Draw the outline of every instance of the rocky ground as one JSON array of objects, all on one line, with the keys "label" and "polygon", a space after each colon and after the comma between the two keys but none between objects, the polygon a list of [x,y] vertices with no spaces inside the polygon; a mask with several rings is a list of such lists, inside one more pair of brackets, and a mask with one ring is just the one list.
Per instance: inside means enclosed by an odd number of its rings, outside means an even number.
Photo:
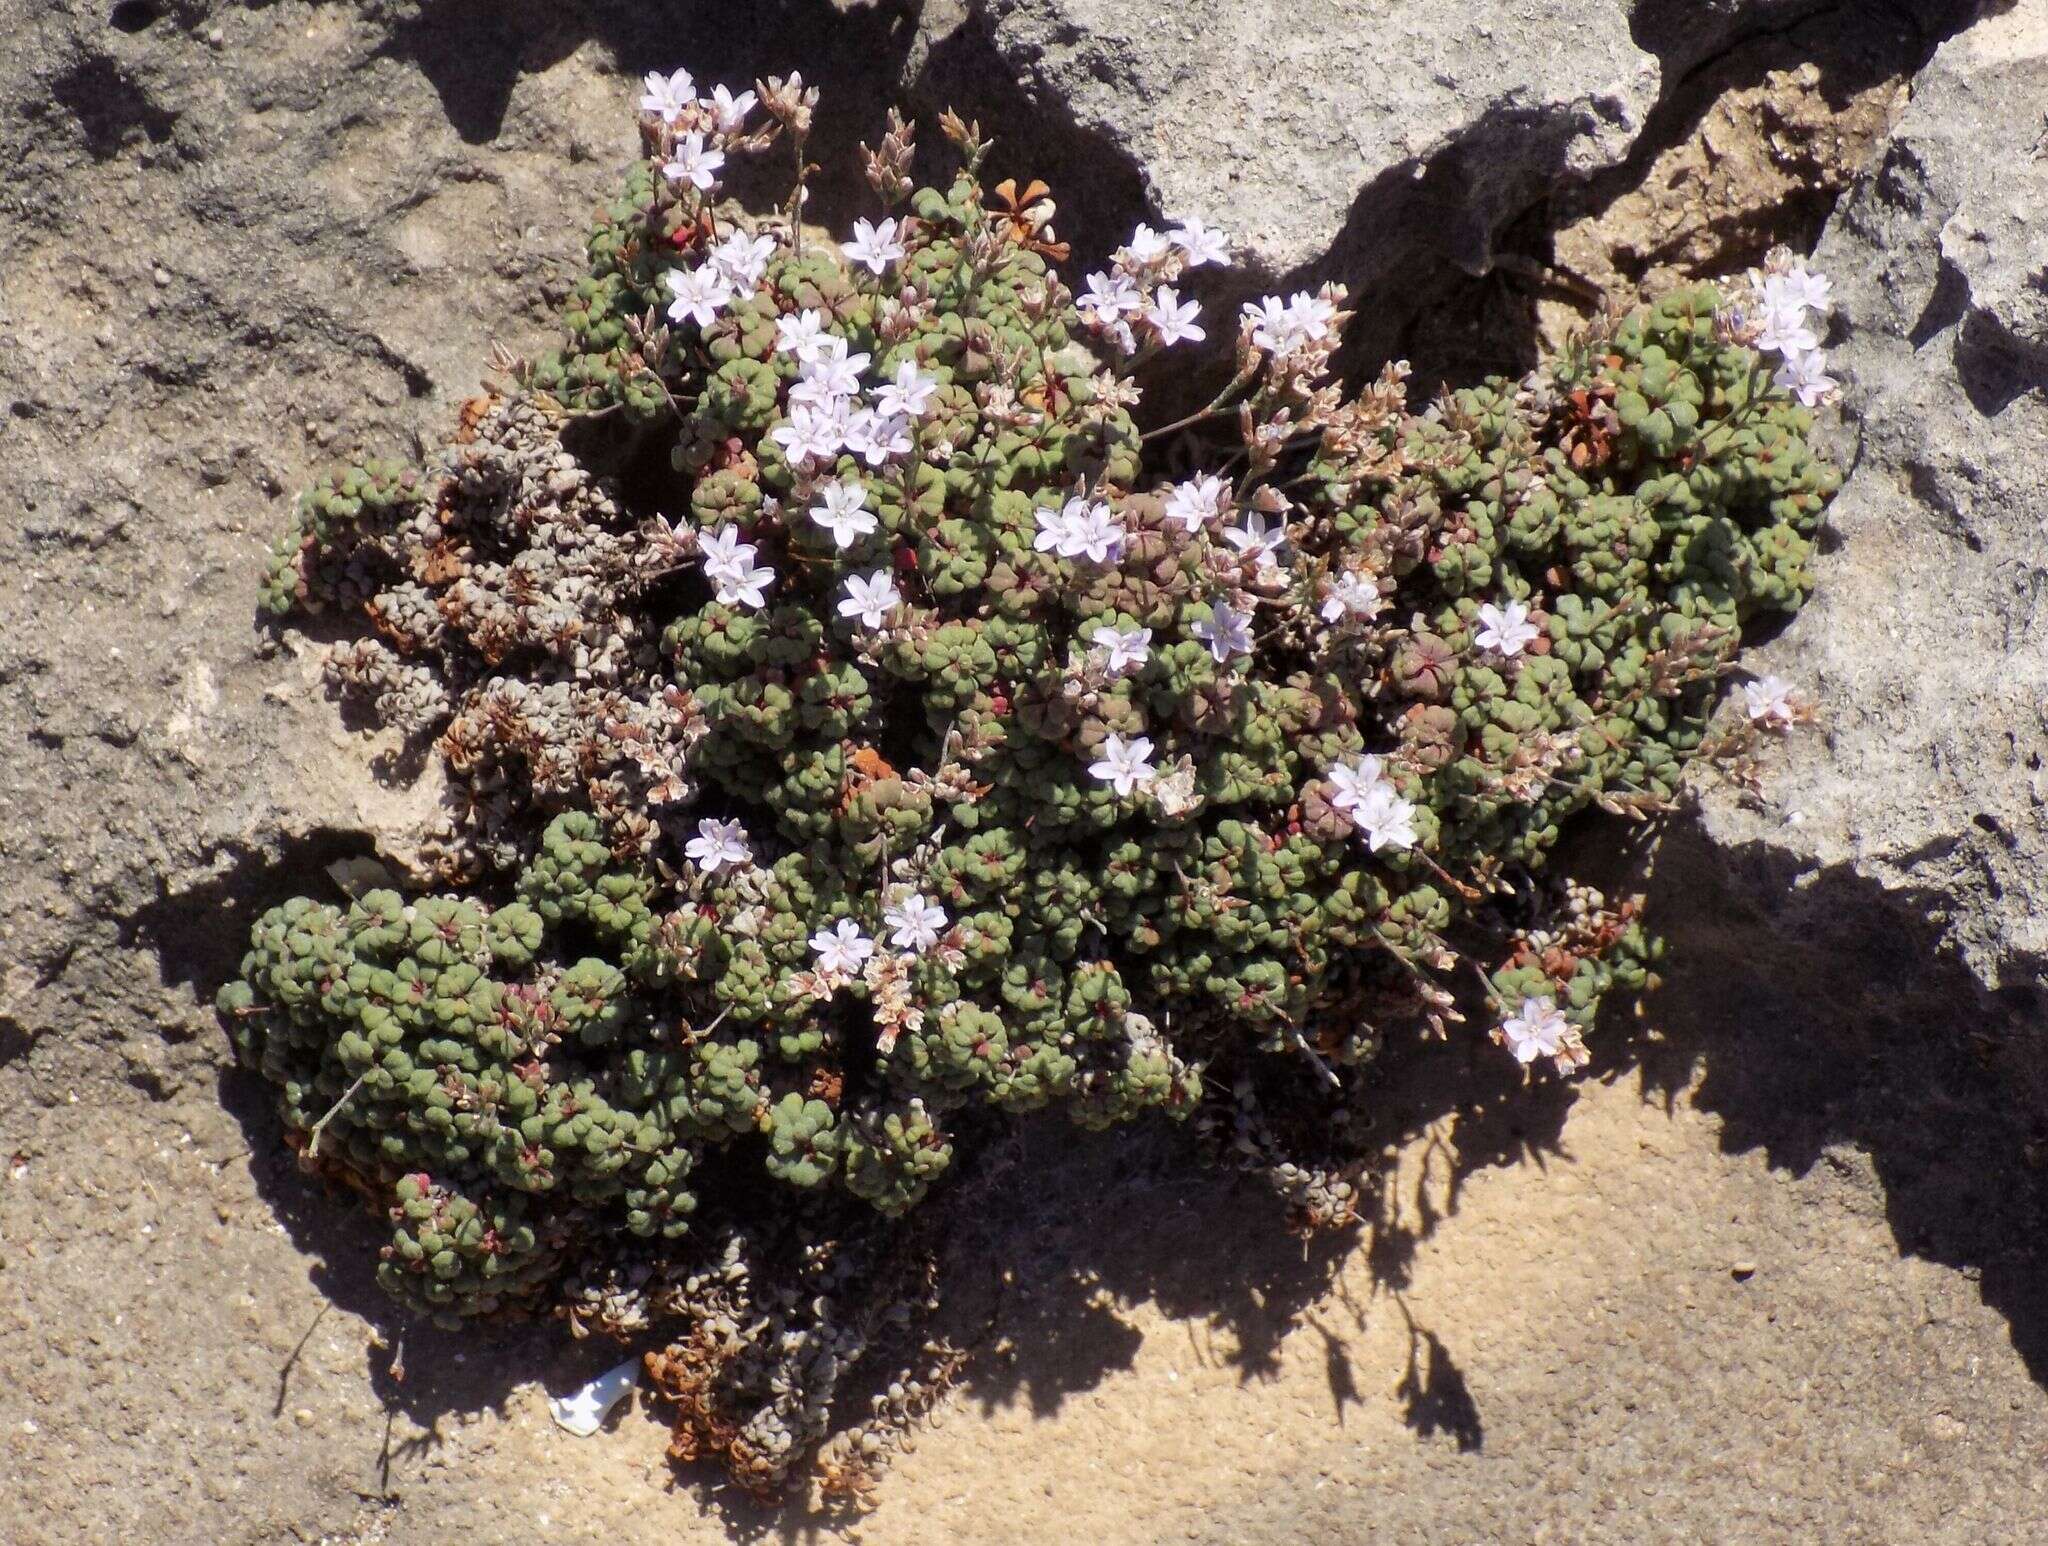
[{"label": "rocky ground", "polygon": [[[989,1360],[887,1477],[865,1541],[2021,1541],[2048,1537],[2048,1306],[2036,1253],[2048,836],[2048,569],[2048,4],[1603,0],[1464,8],[1427,0],[1168,6],[1053,0],[721,4],[0,0],[0,680],[0,1534],[27,1542],[685,1541],[827,1532],[820,1519],[755,1514],[661,1459],[662,1428],[637,1410],[589,1442],[555,1430],[541,1400],[608,1361],[541,1332],[462,1342],[403,1326],[366,1278],[362,1226],[297,1178],[207,1006],[255,910],[377,834],[401,836],[428,794],[378,782],[286,637],[254,627],[253,565],[300,482],[340,456],[438,437],[500,343],[536,344],[590,208],[632,146],[627,83],[657,62],[728,80],[798,65],[829,88],[822,160],[872,132],[889,100],[952,101],[996,128],[1013,171],[1048,177],[1081,253],[1143,216],[1198,214],[1248,235],[1243,264],[1210,295],[1333,274],[1362,287],[1361,357],[1399,348],[1425,377],[1514,362],[1572,315],[1671,272],[1739,268],[1778,238],[1813,247],[1838,283],[1847,485],[1815,605],[1767,647],[1770,666],[1816,690],[1824,729],[1787,752],[1758,804],[1713,787],[1655,853],[1653,886],[1676,965],[1643,1026],[1610,1032],[1593,1075],[1568,1092],[1507,1086],[1483,1047],[1425,1051],[1389,1074],[1386,1173],[1371,1229],[1347,1249],[1304,1254],[1251,1195],[1178,1176],[1154,1143],[1027,1134],[1050,1185],[990,1202],[1014,1280],[984,1287],[1014,1356]],[[957,1271],[987,1276],[991,1242],[961,1240]]]}]

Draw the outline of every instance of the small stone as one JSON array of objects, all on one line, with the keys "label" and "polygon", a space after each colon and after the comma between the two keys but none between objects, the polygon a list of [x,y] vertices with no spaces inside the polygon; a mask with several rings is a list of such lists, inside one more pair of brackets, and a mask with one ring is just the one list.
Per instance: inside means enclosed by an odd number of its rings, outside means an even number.
[{"label": "small stone", "polygon": [[1733,1263],[1730,1268],[1731,1276],[1737,1281],[1746,1281],[1757,1272],[1757,1263],[1743,1258]]},{"label": "small stone", "polygon": [[153,281],[159,287],[166,287],[170,285],[173,277],[167,269],[158,265],[153,271]]},{"label": "small stone", "polygon": [[315,1414],[310,1408],[300,1407],[293,1412],[294,1420],[301,1427],[311,1426],[315,1420]]}]

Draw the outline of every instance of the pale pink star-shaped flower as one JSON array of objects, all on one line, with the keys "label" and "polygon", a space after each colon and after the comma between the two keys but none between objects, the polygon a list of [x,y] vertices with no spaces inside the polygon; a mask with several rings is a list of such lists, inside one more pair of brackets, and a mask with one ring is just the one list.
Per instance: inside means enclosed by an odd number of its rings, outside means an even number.
[{"label": "pale pink star-shaped flower", "polygon": [[1252,646],[1248,615],[1239,613],[1226,600],[1212,603],[1210,619],[1193,623],[1190,629],[1192,635],[1207,646],[1214,660],[1220,665],[1236,655],[1250,653]]},{"label": "pale pink star-shaped flower", "polygon": [[1349,816],[1362,809],[1372,791],[1379,788],[1392,788],[1385,775],[1383,760],[1375,755],[1364,755],[1329,768],[1327,778],[1333,789],[1329,803]]},{"label": "pale pink star-shaped flower", "polygon": [[1327,337],[1336,314],[1335,304],[1325,298],[1299,291],[1288,301],[1287,312],[1293,326],[1301,337],[1308,342],[1319,342]]},{"label": "pale pink star-shaped flower", "polygon": [[1089,634],[1090,643],[1107,651],[1106,669],[1113,676],[1120,676],[1147,662],[1152,634],[1150,628],[1138,628],[1127,632],[1110,625],[1100,625]]},{"label": "pale pink star-shaped flower", "polygon": [[1035,532],[1033,544],[1035,551],[1064,553],[1073,541],[1073,521],[1068,512],[1071,506],[1061,509],[1040,506],[1035,512]]},{"label": "pale pink star-shaped flower", "polygon": [[1773,385],[1794,395],[1803,406],[1811,408],[1825,400],[1838,386],[1837,379],[1827,373],[1825,356],[1818,348],[1787,355],[1774,372]]},{"label": "pale pink star-shaped flower", "polygon": [[1413,847],[1417,837],[1413,824],[1416,806],[1399,796],[1390,783],[1380,782],[1369,787],[1348,815],[1373,853],[1389,847],[1399,850]]},{"label": "pale pink star-shaped flower", "polygon": [[856,220],[854,240],[842,243],[842,249],[849,260],[861,264],[876,275],[883,274],[891,263],[904,259],[908,250],[899,238],[900,224],[893,216],[877,224],[864,219]]},{"label": "pale pink star-shaped flower", "polygon": [[1164,503],[1164,516],[1192,535],[1220,516],[1228,500],[1230,487],[1222,477],[1212,474],[1203,474],[1190,481],[1169,485]]},{"label": "pale pink star-shaped flower", "polygon": [[738,526],[722,525],[706,536],[700,537],[698,552],[707,576],[714,576],[720,572],[731,572],[752,563],[758,554],[756,546],[742,540]]},{"label": "pale pink star-shaped flower", "polygon": [[919,418],[925,413],[939,384],[936,378],[922,374],[914,361],[906,360],[899,363],[892,379],[875,392],[875,410],[886,417]]},{"label": "pale pink star-shaped flower", "polygon": [[751,292],[758,284],[778,245],[772,235],[750,236],[736,229],[708,252],[708,261],[742,293]]},{"label": "pale pink star-shaped flower", "polygon": [[685,846],[685,854],[707,873],[714,873],[723,868],[737,868],[751,862],[752,854],[745,829],[739,821],[707,818],[699,822],[696,835]]},{"label": "pale pink star-shaped flower", "polygon": [[690,185],[701,191],[709,191],[716,187],[718,172],[726,159],[723,151],[708,148],[701,133],[693,131],[677,142],[670,160],[663,165],[663,172],[671,182]]},{"label": "pale pink star-shaped flower", "polygon": [[1352,617],[1370,619],[1378,614],[1384,606],[1384,600],[1376,584],[1352,572],[1342,572],[1328,583],[1320,611],[1323,620],[1333,624]]},{"label": "pale pink star-shaped flower", "polygon": [[831,533],[836,548],[843,550],[852,546],[859,537],[873,533],[878,527],[877,516],[866,508],[867,492],[865,486],[856,480],[848,479],[825,485],[821,491],[822,503],[810,507],[808,513],[813,521]]},{"label": "pale pink star-shaped flower", "polygon": [[1066,538],[1060,548],[1062,556],[1086,559],[1095,564],[1113,563],[1120,555],[1128,534],[1120,519],[1106,503],[1078,498],[1068,501],[1065,513],[1067,517]]},{"label": "pale pink star-shaped flower", "polygon": [[1076,307],[1086,320],[1099,327],[1108,328],[1125,318],[1141,315],[1145,304],[1143,294],[1130,278],[1120,273],[1097,272],[1086,276],[1084,293],[1075,300]]},{"label": "pale pink star-shaped flower", "polygon": [[740,605],[752,610],[765,606],[765,589],[776,578],[773,569],[754,563],[757,549],[751,544],[738,544],[732,561],[715,565],[707,559],[704,570],[714,586],[717,602],[727,605]]},{"label": "pale pink star-shaped flower", "polygon": [[1285,522],[1277,519],[1270,526],[1264,515],[1255,511],[1248,515],[1244,527],[1226,527],[1223,532],[1224,539],[1243,557],[1252,559],[1262,570],[1277,565],[1279,551],[1288,537]]},{"label": "pale pink star-shaped flower", "polygon": [[743,127],[746,118],[756,105],[757,97],[753,90],[744,90],[736,96],[723,85],[716,85],[709,100],[718,132],[727,135],[737,134]]},{"label": "pale pink star-shaped flower", "polygon": [[1199,306],[1194,300],[1180,302],[1175,286],[1160,286],[1154,301],[1146,308],[1144,315],[1154,328],[1161,344],[1169,347],[1182,341],[1200,341],[1206,337],[1206,331],[1194,320],[1199,314]]},{"label": "pale pink star-shaped flower", "polygon": [[1135,229],[1131,238],[1125,245],[1124,251],[1137,265],[1144,266],[1149,265],[1167,253],[1172,245],[1170,238],[1157,232],[1147,224],[1141,222]]},{"label": "pale pink star-shaped flower", "polygon": [[1766,276],[1760,288],[1765,309],[1793,312],[1813,311],[1825,314],[1829,308],[1832,285],[1827,278],[1802,266],[1797,266],[1785,273]]},{"label": "pale pink star-shaped flower", "polygon": [[672,298],[666,313],[672,322],[692,321],[701,328],[710,326],[733,295],[729,282],[711,267],[705,266],[691,270],[670,269],[665,273],[664,280]]},{"label": "pale pink star-shaped flower", "polygon": [[1504,658],[1515,658],[1541,634],[1541,630],[1529,621],[1530,609],[1522,601],[1510,600],[1503,607],[1488,603],[1479,606],[1478,615],[1482,625],[1475,636],[1475,641],[1480,648],[1494,651]]},{"label": "pale pink star-shaped flower", "polygon": [[893,457],[906,455],[914,448],[907,419],[864,409],[851,416],[846,435],[846,448],[862,457],[869,467],[879,467]]},{"label": "pale pink star-shaped flower", "polygon": [[802,364],[812,364],[826,349],[828,341],[837,337],[828,331],[826,315],[814,309],[807,309],[779,317],[776,324],[776,351],[792,355]]},{"label": "pale pink star-shaped flower", "polygon": [[689,72],[680,69],[666,76],[657,71],[648,72],[643,79],[643,92],[639,104],[641,112],[657,114],[666,124],[674,124],[688,109],[694,100],[694,84]]},{"label": "pale pink star-shaped flower", "polygon": [[865,964],[874,954],[876,948],[851,919],[840,919],[832,930],[817,930],[810,938],[809,944],[816,958],[818,969],[828,975],[849,977],[858,975]]},{"label": "pale pink star-shaped flower", "polygon": [[808,403],[821,408],[856,397],[861,390],[860,375],[871,359],[868,353],[848,353],[844,341],[835,337],[830,344],[822,346],[814,359],[801,365],[799,382],[790,392],[791,403]]},{"label": "pale pink star-shaped flower", "polygon": [[1296,350],[1306,342],[1288,308],[1287,302],[1278,296],[1269,296],[1243,306],[1242,315],[1251,328],[1251,337],[1253,345],[1277,356],[1283,356]]},{"label": "pale pink star-shaped flower", "polygon": [[1516,1012],[1502,1021],[1499,1038],[1520,1064],[1528,1065],[1540,1057],[1556,1057],[1565,1049],[1567,1037],[1573,1027],[1551,997],[1524,997]]},{"label": "pale pink star-shaped flower", "polygon": [[788,419],[770,431],[770,436],[783,450],[791,465],[798,465],[812,459],[823,459],[836,455],[844,442],[847,425],[843,415],[821,410],[807,404],[794,407]]},{"label": "pale pink star-shaped flower", "polygon": [[892,577],[886,570],[876,570],[865,576],[849,576],[845,595],[838,603],[837,612],[840,617],[857,618],[866,628],[875,629],[883,626],[887,613],[902,602],[903,598]]},{"label": "pale pink star-shaped flower", "polygon": [[1758,350],[1780,353],[1788,358],[1807,353],[1818,348],[1818,339],[1806,319],[1803,309],[1766,309],[1754,341]]},{"label": "pale pink star-shaped flower", "polygon": [[929,951],[936,945],[949,920],[944,910],[921,894],[913,892],[886,908],[882,919],[891,931],[890,941],[898,950],[916,952]]},{"label": "pale pink star-shaped flower", "polygon": [[1088,767],[1091,776],[1110,785],[1120,797],[1129,797],[1138,789],[1150,784],[1158,774],[1150,760],[1154,743],[1143,735],[1128,740],[1120,734],[1111,733],[1101,746],[1102,756]]},{"label": "pale pink star-shaped flower", "polygon": [[1184,252],[1189,267],[1197,267],[1206,264],[1228,262],[1228,237],[1222,232],[1210,229],[1199,218],[1191,217],[1167,233],[1170,240]]},{"label": "pale pink star-shaped flower", "polygon": [[1770,727],[1783,727],[1791,724],[1795,716],[1795,706],[1792,700],[1793,685],[1774,674],[1743,684],[1745,714],[1751,722]]}]

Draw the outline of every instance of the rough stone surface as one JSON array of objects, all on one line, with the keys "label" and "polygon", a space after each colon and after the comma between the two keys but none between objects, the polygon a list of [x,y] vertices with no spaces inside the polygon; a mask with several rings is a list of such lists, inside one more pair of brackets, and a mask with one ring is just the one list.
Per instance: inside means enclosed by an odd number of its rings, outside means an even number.
[{"label": "rough stone surface", "polygon": [[[1824,904],[1831,878],[1867,880],[1903,916],[1931,919],[1980,984],[2021,1015],[2038,1050],[2048,1003],[2039,993],[2048,964],[2048,238],[2048,7],[2029,2],[1948,41],[1921,76],[1876,165],[1837,211],[1815,262],[1835,280],[1838,318],[1831,357],[1846,380],[1843,448],[1855,469],[1830,514],[1839,549],[1818,563],[1816,601],[1753,663],[1807,686],[1821,703],[1825,734],[1794,742],[1760,809],[1719,793],[1708,800],[1707,831],[1751,871],[1760,893],[1778,892],[1793,873]],[[1825,906],[1800,910],[1796,893],[1783,905],[1828,940]]]},{"label": "rough stone surface", "polygon": [[[1182,1173],[1153,1152],[1034,1134],[1029,1185],[957,1248],[963,1273],[1015,1262],[998,1323],[1017,1355],[978,1374],[886,1481],[868,1542],[1224,1539],[1989,1541],[2048,1537],[2046,1365],[2025,1126],[1968,1048],[1975,1001],[1910,951],[1871,973],[1906,915],[1942,908],[1979,979],[2010,991],[2041,946],[2021,928],[2042,855],[2022,702],[2040,698],[2041,623],[2022,604],[2041,567],[2040,222],[2013,231],[2008,213],[2039,168],[2042,7],[2032,0],[1948,46],[1875,177],[1828,238],[1859,330],[1845,339],[1865,446],[1818,611],[1858,641],[1837,649],[1802,622],[1772,660],[1823,687],[1834,739],[1796,745],[1765,817],[1713,806],[1723,848],[1663,886],[1677,964],[1651,1031],[1616,1035],[1588,1084],[1520,1089],[1478,1039],[1420,1061],[1386,1097],[1390,1178],[1362,1245],[1307,1259],[1258,1199]],[[465,1342],[404,1325],[362,1271],[373,1226],[300,1178],[205,1005],[252,911],[376,836],[396,842],[432,793],[366,777],[377,747],[340,724],[297,652],[254,626],[255,565],[294,488],[333,460],[441,436],[499,342],[536,342],[586,212],[631,144],[620,106],[638,70],[683,62],[716,80],[798,65],[831,88],[820,160],[872,133],[917,38],[901,8],[764,0],[737,29],[727,4],[0,0],[0,1014],[0,1537],[45,1542],[725,1542],[738,1526],[802,1535],[816,1520],[726,1516],[699,1476],[669,1489],[660,1426],[636,1411],[590,1442],[559,1434],[543,1404],[616,1356],[530,1328]],[[1788,8],[1687,4],[1631,13],[1620,35],[1668,71]],[[1823,878],[1798,926],[1858,919],[1874,940],[1818,956],[1754,910],[1801,868]],[[1106,150],[1078,107],[1043,131],[1067,168]],[[1018,107],[1014,74],[949,94],[990,120]],[[1412,165],[1455,189],[1470,170],[1427,140]],[[1131,162],[1101,155],[1120,200],[1144,203]],[[1942,652],[1935,594],[1975,665]],[[1357,33],[1393,58],[1382,5]],[[1239,230],[1261,201],[1241,192],[1218,215]],[[1152,30],[1120,15],[1102,27],[1135,47]],[[1292,153],[1257,116],[1232,133]],[[1858,297],[1855,265],[1898,275]]]},{"label": "rough stone surface", "polygon": [[[928,0],[910,63],[926,95],[949,96],[992,66],[1012,75],[1035,110],[1065,119],[1138,174],[1154,212],[1170,220],[1197,216],[1238,236],[1246,279],[1263,285],[1328,273],[1367,286],[1418,260],[1449,262],[1475,274],[1491,268],[1500,229],[1552,191],[1625,162],[1658,107],[1699,64],[1746,36],[1782,29],[1822,7],[1807,0],[1688,0],[1539,0],[1460,7],[1437,0],[1202,0],[1155,9],[1114,0]],[[1928,23],[1958,5],[1866,6]]]}]

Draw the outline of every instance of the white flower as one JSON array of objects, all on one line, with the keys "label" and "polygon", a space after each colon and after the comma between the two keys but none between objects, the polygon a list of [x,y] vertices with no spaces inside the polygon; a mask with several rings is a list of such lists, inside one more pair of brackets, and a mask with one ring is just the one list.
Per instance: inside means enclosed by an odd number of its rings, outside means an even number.
[{"label": "white flower", "polygon": [[1319,342],[1327,337],[1336,314],[1336,305],[1329,300],[1303,292],[1298,292],[1288,301],[1287,314],[1294,328],[1307,342]]},{"label": "white flower", "polygon": [[1061,556],[1084,557],[1096,564],[1110,563],[1120,557],[1127,533],[1120,519],[1107,504],[1077,497],[1068,501],[1064,513],[1066,520],[1065,536],[1059,548]]},{"label": "white flower", "polygon": [[861,390],[860,373],[869,363],[870,355],[866,353],[847,353],[844,340],[834,337],[831,344],[821,346],[815,357],[801,365],[799,382],[790,392],[791,404],[808,403],[822,408],[857,396]]},{"label": "white flower", "polygon": [[842,249],[848,259],[863,265],[876,275],[882,274],[892,262],[906,257],[907,249],[899,238],[899,223],[894,217],[885,219],[878,225],[864,219],[856,220],[854,240],[842,244]]},{"label": "white flower", "polygon": [[1329,769],[1327,779],[1334,788],[1329,803],[1349,816],[1363,809],[1372,791],[1382,788],[1393,790],[1384,773],[1382,759],[1374,755],[1364,755]]},{"label": "white flower", "polygon": [[1039,507],[1035,513],[1036,530],[1033,546],[1037,552],[1065,552],[1073,540],[1073,522],[1068,512],[1072,507],[1071,501],[1067,509],[1055,510],[1048,507]]},{"label": "white flower", "polygon": [[1505,658],[1513,658],[1521,654],[1526,646],[1540,636],[1541,630],[1528,621],[1530,609],[1520,601],[1510,599],[1503,608],[1486,602],[1477,611],[1482,624],[1474,639],[1480,648],[1493,650]]},{"label": "white flower", "polygon": [[1121,734],[1111,733],[1102,744],[1102,757],[1088,768],[1091,776],[1112,786],[1119,797],[1128,797],[1137,789],[1150,784],[1157,774],[1150,761],[1153,745],[1151,739],[1140,736],[1127,741]]},{"label": "white flower", "polygon": [[1329,583],[1320,611],[1325,622],[1336,623],[1347,617],[1373,618],[1383,609],[1384,600],[1376,584],[1354,573],[1344,571]]},{"label": "white flower", "polygon": [[1214,474],[1204,474],[1191,481],[1169,486],[1164,504],[1165,518],[1178,523],[1189,533],[1197,532],[1220,515],[1228,498],[1229,488],[1224,479]]},{"label": "white flower", "polygon": [[1500,1027],[1500,1038],[1519,1063],[1526,1065],[1543,1056],[1556,1057],[1564,1051],[1572,1026],[1550,996],[1538,998],[1524,998],[1517,1012],[1503,1021]]},{"label": "white flower", "polygon": [[1092,644],[1107,651],[1107,670],[1113,676],[1119,676],[1145,663],[1149,656],[1149,646],[1152,636],[1150,628],[1139,628],[1127,633],[1107,624],[1095,628],[1089,636]]},{"label": "white flower", "polygon": [[707,148],[703,134],[693,131],[676,144],[672,157],[662,168],[669,181],[688,184],[700,190],[709,191],[716,186],[716,174],[726,159],[722,151]]},{"label": "white flower", "polygon": [[722,84],[714,87],[709,103],[713,111],[718,132],[728,135],[737,133],[744,125],[744,120],[757,104],[755,91],[746,90],[735,96]]},{"label": "white flower", "polygon": [[832,931],[822,930],[815,931],[808,942],[816,957],[819,970],[827,974],[850,977],[858,974],[865,963],[874,954],[875,946],[850,919],[841,919]]},{"label": "white flower", "polygon": [[1172,286],[1161,286],[1152,304],[1146,308],[1144,315],[1157,331],[1161,344],[1170,346],[1184,340],[1200,341],[1206,337],[1205,330],[1193,320],[1199,315],[1199,306],[1195,301],[1179,302],[1177,290]]},{"label": "white flower", "polygon": [[882,628],[887,612],[904,600],[888,570],[877,570],[865,576],[849,576],[845,596],[839,601],[837,610],[840,617],[858,618],[866,628]]},{"label": "white flower", "polygon": [[1346,812],[1374,853],[1387,847],[1402,849],[1411,848],[1417,840],[1413,822],[1416,806],[1398,795],[1391,783],[1381,782],[1367,787],[1356,807]]},{"label": "white flower", "polygon": [[1815,407],[1836,389],[1837,379],[1827,373],[1825,355],[1817,348],[1788,355],[1773,374],[1773,384],[1778,388],[1793,394],[1804,407]]},{"label": "white flower", "polygon": [[1279,550],[1285,543],[1287,535],[1285,522],[1277,520],[1269,527],[1264,516],[1256,511],[1247,516],[1245,528],[1229,527],[1222,532],[1226,540],[1241,556],[1253,559],[1262,571],[1276,564]]},{"label": "white flower", "polygon": [[1774,674],[1743,684],[1745,712],[1750,722],[1770,726],[1784,726],[1792,723],[1795,711],[1791,698],[1793,689],[1790,683]]},{"label": "white flower", "polygon": [[900,417],[882,414],[871,410],[863,410],[853,416],[848,426],[845,441],[848,450],[862,456],[870,467],[878,467],[893,456],[907,455],[914,446],[909,434],[909,421]]},{"label": "white flower", "polygon": [[713,583],[718,601],[724,605],[741,604],[753,609],[765,604],[765,588],[775,578],[773,570],[756,564],[757,548],[752,544],[740,542],[736,526],[722,526],[700,544],[700,550],[706,577]]},{"label": "white flower", "polygon": [[1110,328],[1124,318],[1137,316],[1143,311],[1145,302],[1142,293],[1129,277],[1119,273],[1111,274],[1098,272],[1087,276],[1085,293],[1076,299],[1076,306],[1085,319],[1100,328]]},{"label": "white flower", "polygon": [[699,822],[696,836],[685,845],[685,854],[707,872],[714,873],[725,867],[739,867],[751,863],[752,855],[744,827],[738,820],[723,821],[708,818]]},{"label": "white flower", "polygon": [[793,466],[814,458],[827,458],[835,455],[844,443],[847,426],[844,415],[800,404],[793,408],[788,420],[772,429],[769,437],[783,448],[785,456]]},{"label": "white flower", "polygon": [[826,316],[813,308],[779,317],[776,326],[776,351],[793,355],[802,364],[808,364],[816,360],[826,347],[826,341],[837,337],[828,331]]},{"label": "white flower", "polygon": [[1802,266],[1797,266],[1783,274],[1766,276],[1760,288],[1766,309],[1796,313],[1810,310],[1825,314],[1830,306],[1831,280]]},{"label": "white flower", "polygon": [[749,293],[758,284],[778,245],[772,235],[749,236],[742,231],[734,230],[707,254],[709,263],[731,281],[737,290]]},{"label": "white flower", "polygon": [[949,921],[943,909],[920,894],[911,893],[883,911],[883,921],[891,930],[890,941],[897,949],[907,951],[928,951],[935,945]]},{"label": "white flower", "polygon": [[723,525],[699,541],[699,554],[708,577],[723,572],[732,572],[751,564],[757,556],[757,547],[741,540],[739,528],[733,525]]},{"label": "white flower", "polygon": [[826,485],[822,491],[823,503],[811,507],[808,512],[813,521],[831,533],[837,548],[842,550],[852,546],[859,536],[873,533],[877,528],[877,516],[866,509],[867,491],[864,485],[855,480],[843,480]]},{"label": "white flower", "polygon": [[1814,350],[1818,345],[1818,339],[1807,322],[1803,309],[1795,310],[1768,309],[1765,313],[1756,336],[1756,347],[1761,350],[1779,352],[1788,358]]},{"label": "white flower", "polygon": [[1228,260],[1228,237],[1222,232],[1209,229],[1199,218],[1191,217],[1168,233],[1169,239],[1185,253],[1189,267],[1196,267],[1208,263],[1222,263]]},{"label": "white flower", "polygon": [[1193,624],[1190,631],[1196,639],[1206,644],[1216,662],[1225,663],[1234,655],[1249,653],[1252,647],[1248,616],[1235,611],[1228,602],[1220,600],[1212,604],[1210,619]]},{"label": "white flower", "polygon": [[728,281],[708,265],[692,270],[670,269],[663,276],[673,298],[666,312],[672,322],[693,321],[701,328],[710,326],[716,319],[720,310],[732,299],[732,290]]},{"label": "white flower", "polygon": [[1170,238],[1155,231],[1148,224],[1139,223],[1124,250],[1135,263],[1142,266],[1151,264],[1166,253],[1172,244]]},{"label": "white flower", "polygon": [[694,84],[687,70],[679,69],[666,77],[657,71],[647,73],[643,80],[643,93],[639,105],[641,112],[658,114],[666,124],[674,124],[694,100]]},{"label": "white flower", "polygon": [[915,420],[925,412],[939,384],[936,378],[922,375],[914,361],[906,360],[899,363],[892,380],[878,389],[875,395],[875,409],[886,417],[897,416]]},{"label": "white flower", "polygon": [[1271,295],[1243,306],[1243,316],[1252,326],[1252,344],[1279,356],[1287,355],[1325,338],[1335,315],[1335,306],[1330,302],[1301,291],[1287,300]]}]

